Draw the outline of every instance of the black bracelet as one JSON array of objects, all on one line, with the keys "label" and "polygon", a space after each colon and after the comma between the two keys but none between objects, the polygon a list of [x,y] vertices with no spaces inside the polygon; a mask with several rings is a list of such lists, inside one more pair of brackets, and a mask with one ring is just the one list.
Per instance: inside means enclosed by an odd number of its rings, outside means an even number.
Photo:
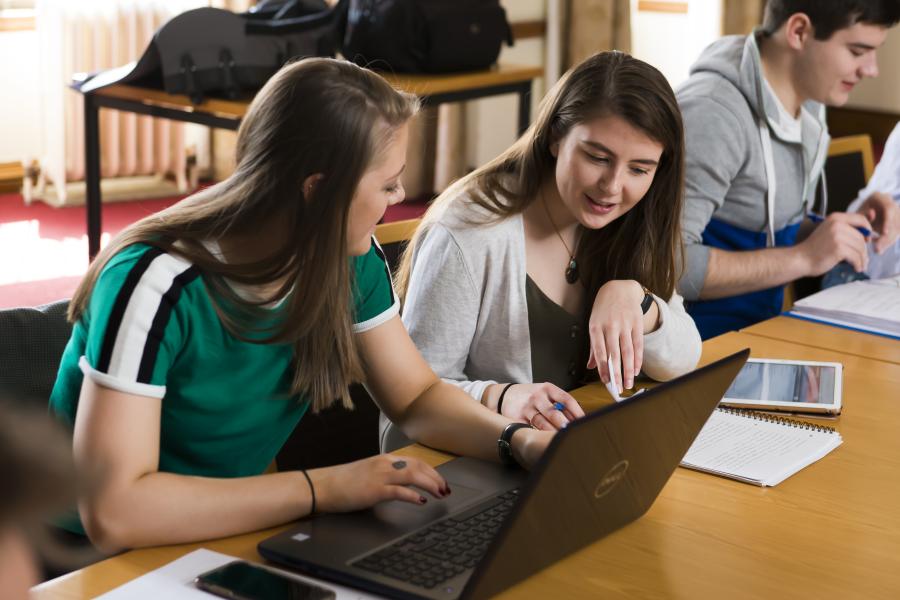
[{"label": "black bracelet", "polygon": [[511,386],[516,385],[513,383],[508,383],[503,389],[499,397],[497,407],[497,413],[502,415],[501,410],[503,401],[506,393]]},{"label": "black bracelet", "polygon": [[641,304],[641,308],[642,314],[646,315],[650,309],[653,303],[654,299],[652,295],[648,293],[644,297]]},{"label": "black bracelet", "polygon": [[651,291],[645,286],[641,285],[642,289],[644,292],[644,296],[642,300],[641,305],[642,314],[647,314],[654,301],[654,298]]},{"label": "black bracelet", "polygon": [[311,515],[315,514],[316,510],[316,496],[314,487],[310,477],[305,469],[300,471],[305,477],[308,483],[310,489],[311,495],[311,509],[309,514]]}]

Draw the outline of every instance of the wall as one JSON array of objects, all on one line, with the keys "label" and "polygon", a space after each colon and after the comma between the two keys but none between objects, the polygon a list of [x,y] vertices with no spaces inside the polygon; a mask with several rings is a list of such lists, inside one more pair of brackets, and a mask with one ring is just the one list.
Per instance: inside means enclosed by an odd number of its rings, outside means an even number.
[{"label": "wall", "polygon": [[[508,147],[517,138],[516,131],[518,100],[515,96],[507,95],[467,102],[465,114],[466,132],[466,166],[476,167],[486,163]],[[529,38],[517,41],[513,47],[504,47],[499,58],[500,63],[545,66],[545,38]],[[507,17],[510,22],[541,20],[546,19],[545,0],[502,0],[501,3],[507,11]],[[537,106],[545,91],[544,78],[537,78],[533,85],[531,117],[534,118]]]},{"label": "wall", "polygon": [[[18,161],[28,157],[37,157],[40,153],[40,120],[38,114],[38,58],[37,37],[34,31],[0,33],[0,81],[5,82],[0,101],[0,163]],[[517,98],[509,95],[466,103],[466,165],[477,166],[494,157],[515,140],[516,133]],[[544,66],[545,42],[541,37],[517,41],[512,48],[504,47],[499,60],[509,63]],[[510,21],[545,20],[545,0],[502,0]],[[545,89],[542,77],[534,82],[532,117]],[[219,156],[227,154],[227,149],[219,148]]]},{"label": "wall", "polygon": [[[638,10],[638,0],[632,0],[632,55],[658,68],[665,75],[671,86],[676,87],[688,77],[690,67],[705,47],[721,35],[722,7],[722,0],[688,0],[686,13],[669,12],[648,10]],[[680,5],[685,2],[672,3]]]},{"label": "wall", "polygon": [[34,30],[0,32],[0,98],[0,163],[15,162],[38,156],[41,136],[39,115],[38,74],[38,55],[37,36]]},{"label": "wall", "polygon": [[861,81],[851,94],[846,108],[864,109],[900,114],[900,27],[895,27],[890,31],[884,44],[878,51],[878,64],[880,73],[877,78]]}]

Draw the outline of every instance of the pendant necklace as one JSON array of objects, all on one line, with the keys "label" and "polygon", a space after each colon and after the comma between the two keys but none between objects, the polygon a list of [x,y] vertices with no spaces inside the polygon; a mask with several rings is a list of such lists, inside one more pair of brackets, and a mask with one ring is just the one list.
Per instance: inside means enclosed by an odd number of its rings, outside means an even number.
[{"label": "pendant necklace", "polygon": [[[541,201],[555,233],[562,243],[569,256],[569,260],[565,272],[565,278],[568,284],[575,284],[579,279],[579,270],[575,255],[570,249],[566,243],[555,223],[546,204],[544,197],[541,194]],[[577,248],[577,240],[576,242],[576,250]]]}]

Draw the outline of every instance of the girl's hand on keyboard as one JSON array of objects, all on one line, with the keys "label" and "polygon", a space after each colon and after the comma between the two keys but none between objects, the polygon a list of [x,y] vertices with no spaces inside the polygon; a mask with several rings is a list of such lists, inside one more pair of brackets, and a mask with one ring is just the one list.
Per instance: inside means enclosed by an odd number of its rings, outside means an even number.
[{"label": "girl's hand on keyboard", "polygon": [[449,486],[436,470],[420,459],[383,454],[350,463],[308,471],[316,491],[318,510],[322,512],[345,512],[363,509],[386,500],[400,500],[416,504],[424,504],[428,501],[419,491],[410,487],[414,485],[436,498],[442,498],[450,493]]}]

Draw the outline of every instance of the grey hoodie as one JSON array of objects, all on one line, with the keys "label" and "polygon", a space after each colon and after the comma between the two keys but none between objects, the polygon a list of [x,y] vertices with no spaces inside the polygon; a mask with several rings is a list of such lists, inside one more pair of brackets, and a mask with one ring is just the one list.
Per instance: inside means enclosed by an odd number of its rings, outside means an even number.
[{"label": "grey hoodie", "polygon": [[755,34],[747,36],[726,36],[707,47],[692,67],[690,77],[676,93],[683,115],[686,140],[686,184],[682,231],[686,254],[686,267],[678,287],[685,300],[697,300],[704,283],[710,249],[703,241],[703,233],[712,218],[746,232],[766,232],[767,246],[775,245],[774,234],[785,227],[799,223],[812,204],[829,142],[823,104],[807,101],[801,109],[801,135],[790,129],[788,119],[762,75],[757,38]]}]

